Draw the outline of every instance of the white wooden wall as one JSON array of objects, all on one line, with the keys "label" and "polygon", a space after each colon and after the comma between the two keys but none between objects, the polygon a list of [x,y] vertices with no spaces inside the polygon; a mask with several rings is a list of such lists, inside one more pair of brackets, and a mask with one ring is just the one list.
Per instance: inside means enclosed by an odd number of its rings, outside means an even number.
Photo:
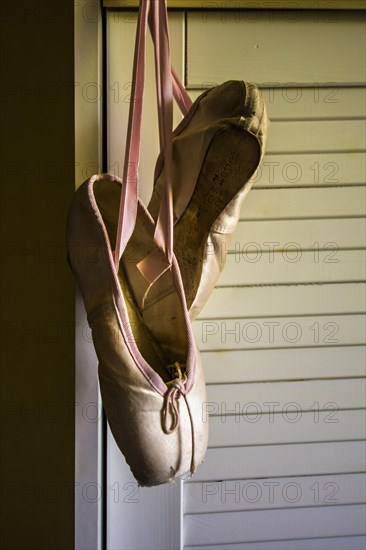
[{"label": "white wooden wall", "polygon": [[[204,412],[210,417],[210,443],[206,461],[191,481],[157,489],[138,489],[110,435],[108,439],[108,500],[107,529],[108,549],[136,548],[237,549],[360,549],[365,547],[365,233],[365,38],[364,15],[359,12],[264,11],[246,12],[220,10],[216,12],[172,12],[170,19],[174,66],[182,76],[185,69],[190,95],[195,99],[204,88],[229,79],[242,79],[260,84],[272,123],[266,155],[253,189],[245,202],[224,273],[194,328],[203,357],[208,387],[208,402]],[[131,12],[112,11],[108,13],[109,168],[121,176],[136,16]],[[141,173],[141,194],[146,201],[151,193],[153,168],[158,151],[152,60],[150,46]]]}]

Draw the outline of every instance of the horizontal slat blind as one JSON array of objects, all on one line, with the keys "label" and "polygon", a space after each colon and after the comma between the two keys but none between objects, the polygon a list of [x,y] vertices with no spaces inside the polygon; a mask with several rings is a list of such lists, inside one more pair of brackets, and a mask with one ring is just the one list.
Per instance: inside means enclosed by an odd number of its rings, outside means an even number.
[{"label": "horizontal slat blind", "polygon": [[[267,151],[241,212],[240,221],[227,252],[226,265],[215,290],[195,324],[195,334],[202,354],[208,388],[207,402],[201,414],[210,424],[209,449],[206,460],[192,479],[184,484],[184,542],[186,550],[225,548],[293,550],[364,548],[366,527],[364,522],[365,484],[365,270],[366,201],[365,146],[365,79],[363,14],[341,13],[336,21],[315,21],[317,12],[299,13],[296,23],[286,19],[286,14],[254,13],[250,23],[238,14],[219,11],[210,13],[204,22],[196,13],[188,13],[187,81],[194,99],[206,88],[229,79],[242,79],[259,83],[271,120]],[[327,502],[326,490],[337,493],[335,501]]]},{"label": "horizontal slat blind", "polygon": [[[285,419],[288,415],[289,422],[300,421],[302,415],[301,411],[308,411],[315,407],[316,411],[321,410],[328,410],[331,403],[331,410],[350,408],[363,408],[365,401],[365,392],[366,386],[357,379],[348,380],[342,379],[337,380],[319,380],[277,382],[275,386],[263,383],[239,384],[212,385],[208,387],[208,403],[203,408],[203,416],[206,420],[210,414],[220,415],[222,423],[226,423],[226,415],[233,415],[235,422],[243,421],[242,416],[247,414],[259,420],[268,413],[273,421],[274,414],[280,411],[285,411]],[[334,419],[337,420],[337,414],[334,414]]]},{"label": "horizontal slat blind", "polygon": [[[227,258],[226,269],[220,279],[220,285],[236,285],[239,276],[243,285],[280,284],[293,284],[324,283],[363,281],[365,277],[365,257],[362,252],[355,250],[339,250],[330,245],[328,250],[299,251],[296,243],[285,252],[274,255],[268,254],[268,245],[265,245],[264,251],[258,250],[255,242],[252,255],[247,249],[239,249],[238,254],[229,254]],[[205,307],[213,307],[211,303]]]},{"label": "horizontal slat blind", "polygon": [[366,487],[366,474],[340,474],[318,476],[298,477],[295,482],[292,477],[274,478],[270,480],[262,479],[207,483],[202,484],[196,483],[185,484],[184,499],[184,511],[188,514],[204,512],[251,510],[265,509],[269,507],[278,508],[287,507],[289,502],[295,507],[349,504],[355,504],[364,502]]},{"label": "horizontal slat blind", "polygon": [[[336,394],[330,392],[326,395],[316,396],[312,394],[312,402],[304,405],[311,409],[306,412],[300,409],[302,404],[292,396],[287,402],[279,401],[283,396],[276,396],[276,402],[267,397],[266,405],[257,401],[251,403],[250,394],[256,388],[246,387],[246,391],[240,401],[236,401],[231,410],[240,412],[222,416],[210,416],[210,437],[209,444],[211,448],[238,445],[246,446],[253,445],[331,441],[361,440],[365,439],[364,410],[339,410],[338,407],[348,405],[352,408],[363,407],[363,401],[357,401],[357,397],[349,403],[336,398],[333,402]],[[223,412],[223,403],[228,410],[229,404],[224,402],[221,398],[216,401],[212,400],[212,391],[209,391],[210,404],[207,408],[212,411]],[[360,385],[359,379],[355,379],[354,385]]]},{"label": "horizontal slat blind", "polygon": [[238,479],[286,476],[296,476],[330,474],[360,472],[364,471],[365,459],[365,447],[364,442],[358,441],[346,442],[328,442],[293,444],[284,444],[265,446],[259,446],[216,448],[209,450],[204,464],[198,469],[194,479],[195,482],[204,481],[234,480]]},{"label": "horizontal slat blind", "polygon": [[366,343],[365,318],[363,314],[346,315],[290,317],[242,318],[234,318],[227,320],[213,319],[196,321],[194,333],[197,343],[203,351],[218,351],[232,349],[251,349],[335,345],[358,345]]},{"label": "horizontal slat blind", "polygon": [[[107,548],[178,548],[180,539],[186,550],[213,549],[339,550],[364,548],[365,458],[364,392],[365,362],[365,159],[364,14],[347,12],[239,10],[225,11],[229,3],[207,2],[204,9],[170,15],[173,64],[182,75],[185,69],[190,96],[194,99],[207,87],[235,78],[259,83],[271,120],[267,151],[242,210],[240,220],[228,251],[226,265],[217,286],[194,328],[204,365],[208,394],[202,413],[210,424],[209,448],[206,459],[191,480],[185,481],[182,502],[178,486],[138,489],[110,434],[108,438]],[[112,11],[108,13],[108,110],[109,171],[121,175],[129,97],[136,12]],[[144,116],[149,131],[143,131],[140,176],[142,198],[149,199],[153,169],[158,149],[154,86],[147,88]],[[149,38],[147,81],[153,80],[152,52]],[[181,503],[185,514],[181,524]],[[175,122],[181,119],[176,109]]]},{"label": "horizontal slat blind", "polygon": [[364,185],[366,178],[366,158],[365,153],[346,152],[316,153],[309,154],[305,152],[301,154],[296,154],[266,155],[254,179],[254,188],[265,187],[271,188],[275,185],[279,187],[315,187],[319,186],[323,187],[330,186]]},{"label": "horizontal slat blind", "polygon": [[[320,119],[324,120],[331,119],[335,120],[345,118],[350,119],[359,117],[364,118],[364,107],[366,100],[366,93],[364,87],[353,87],[341,88],[334,83],[327,86],[318,84],[314,87],[308,88],[304,88],[295,83],[291,86],[281,87],[274,83],[272,87],[264,88],[260,89],[262,95],[271,114],[271,121],[298,119]],[[202,89],[199,90],[193,89],[189,92],[192,99],[194,100],[202,93]],[[209,83],[205,83],[204,88],[216,85],[220,82],[213,81]],[[227,74],[225,78],[231,78]],[[243,73],[241,79],[245,78]]]},{"label": "horizontal slat blind", "polygon": [[320,189],[269,189],[265,192],[261,190],[254,190],[249,194],[242,208],[242,219],[267,219],[307,218],[347,217],[366,216],[366,195],[364,186],[358,187],[343,187]]},{"label": "horizontal slat blind", "polygon": [[293,380],[363,376],[366,374],[366,351],[364,346],[335,346],[333,347],[301,348],[301,350],[295,348],[252,350],[239,350],[223,351],[219,353],[213,352],[206,352],[202,354],[207,383],[226,383],[286,380]]},{"label": "horizontal slat blind", "polygon": [[[304,285],[301,289],[301,294],[297,285],[291,286],[282,285],[278,286],[230,287],[217,287],[214,291],[212,300],[205,307],[201,315],[205,320],[218,318],[221,314],[222,319],[242,316],[247,317],[259,316],[257,317],[278,315],[285,316],[293,315],[336,314],[363,313],[366,296],[365,283],[325,284],[315,285]],[[207,328],[206,332],[208,340],[210,332]]]},{"label": "horizontal slat blind", "polygon": [[[270,194],[268,193],[265,200],[260,201],[255,198],[251,201],[250,205],[246,204],[243,210],[244,221],[239,222],[234,238],[228,250],[234,253],[240,251],[240,244],[244,243],[247,254],[255,252],[248,243],[258,243],[263,251],[267,247],[267,252],[283,250],[288,248],[289,243],[294,243],[303,250],[314,250],[314,259],[317,251],[331,245],[344,249],[355,248],[364,248],[366,243],[366,218],[353,219],[349,218],[323,219],[299,219],[291,220],[291,224],[286,220],[277,219],[254,221],[245,221],[250,219],[250,215],[255,216],[254,205],[262,204],[262,211],[267,211],[270,218],[275,214],[271,204],[269,213],[267,207]],[[288,228],[290,224],[291,230],[291,235],[289,235]],[[320,235],[323,242],[318,241]],[[254,191],[248,197],[254,196]],[[270,232],[271,239],[267,238]],[[350,208],[356,208],[352,204]],[[286,217],[286,211],[282,215]]]},{"label": "horizontal slat blind", "polygon": [[257,542],[233,544],[225,544],[205,546],[200,545],[192,547],[187,546],[186,550],[261,550],[346,550],[365,550],[366,536],[340,536],[338,537],[327,537],[307,539],[299,539],[281,540],[269,542]]},{"label": "horizontal slat blind", "polygon": [[[271,86],[297,83],[310,85],[319,84],[351,84],[364,85],[365,58],[364,27],[365,13],[331,12],[319,17],[317,11],[280,12],[265,10],[243,14],[226,11],[222,9],[203,14],[192,12],[188,14],[187,73],[188,86],[200,88],[207,82],[219,82],[229,79],[243,79]],[[299,62],[306,54],[306,62]]]},{"label": "horizontal slat blind", "polygon": [[361,532],[364,527],[364,521],[366,510],[365,505],[360,505],[311,507],[299,509],[285,509],[252,511],[247,513],[235,512],[194,515],[186,515],[187,536],[186,540],[188,545],[194,542],[200,544],[204,541],[213,544],[221,543],[257,540],[259,532],[262,540],[270,540],[274,531],[294,538],[319,537],[328,537],[332,535],[350,535]]},{"label": "horizontal slat blind", "polygon": [[269,154],[307,151],[308,152],[325,152],[337,150],[342,152],[345,151],[364,151],[366,137],[365,130],[366,126],[364,120],[309,121],[293,121],[280,121],[276,122],[272,125],[268,140],[267,151]]}]

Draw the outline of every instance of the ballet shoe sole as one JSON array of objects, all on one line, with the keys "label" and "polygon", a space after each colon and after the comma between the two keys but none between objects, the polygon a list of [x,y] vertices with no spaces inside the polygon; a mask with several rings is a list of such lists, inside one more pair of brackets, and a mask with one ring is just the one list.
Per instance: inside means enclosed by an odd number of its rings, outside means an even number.
[{"label": "ballet shoe sole", "polygon": [[174,251],[180,267],[185,291],[188,309],[193,302],[200,282],[206,247],[211,229],[218,217],[238,193],[242,191],[245,185],[250,184],[250,180],[258,166],[260,158],[260,148],[256,137],[240,128],[232,126],[216,133],[213,138],[206,154],[194,192],[186,209],[175,225],[174,232]]}]

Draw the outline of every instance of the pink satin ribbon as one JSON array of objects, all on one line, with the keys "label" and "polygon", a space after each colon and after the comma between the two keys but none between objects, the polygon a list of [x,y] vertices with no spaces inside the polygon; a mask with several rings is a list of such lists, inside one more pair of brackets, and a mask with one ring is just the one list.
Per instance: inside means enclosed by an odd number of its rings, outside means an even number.
[{"label": "pink satin ribbon", "polygon": [[171,65],[166,0],[141,0],[140,4],[135,46],[131,100],[130,105],[126,147],[115,252],[115,264],[118,271],[119,261],[135,227],[137,212],[138,188],[138,169],[140,154],[141,126],[143,98],[145,78],[145,59],[147,24],[148,22],[154,45],[160,146],[164,153],[165,183],[154,234],[157,249],[144,259],[138,266],[145,278],[152,284],[170,267],[173,253],[173,166],[172,153],[173,96],[184,116],[188,112],[192,102],[178,76]]}]

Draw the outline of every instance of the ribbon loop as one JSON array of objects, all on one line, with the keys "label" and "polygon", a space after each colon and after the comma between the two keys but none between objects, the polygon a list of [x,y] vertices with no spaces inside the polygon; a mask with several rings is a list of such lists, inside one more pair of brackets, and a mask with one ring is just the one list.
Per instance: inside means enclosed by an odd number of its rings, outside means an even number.
[{"label": "ribbon loop", "polygon": [[[182,371],[180,365],[176,362],[171,368],[177,373],[177,377],[171,381],[167,383],[168,389],[164,397],[164,404],[162,413],[163,419],[163,429],[165,433],[169,434],[175,431],[179,424],[179,408],[177,402],[181,395],[185,396],[186,391],[185,384],[187,377]],[[169,411],[171,414],[172,419],[169,426],[168,422]]]},{"label": "ribbon loop", "polygon": [[173,251],[173,194],[172,187],[173,171],[172,148],[173,102],[174,97],[184,115],[193,104],[177,74],[171,65],[166,0],[140,0],[138,24],[136,36],[132,83],[132,87],[123,175],[114,260],[117,272],[120,259],[134,229],[137,215],[138,185],[138,170],[140,155],[141,125],[144,85],[145,81],[145,58],[147,23],[154,43],[160,146],[164,153],[165,171],[166,179],[154,236],[157,247],[162,251],[169,264],[171,264]]}]

